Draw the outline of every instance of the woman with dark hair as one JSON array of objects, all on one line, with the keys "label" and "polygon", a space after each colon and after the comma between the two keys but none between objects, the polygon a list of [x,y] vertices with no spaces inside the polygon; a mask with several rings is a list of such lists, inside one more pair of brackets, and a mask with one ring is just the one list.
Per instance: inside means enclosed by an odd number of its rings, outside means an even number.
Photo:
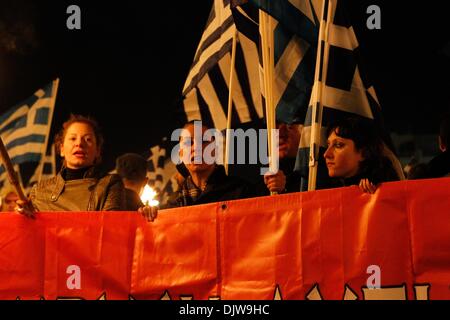
[{"label": "woman with dark hair", "polygon": [[371,193],[375,192],[377,184],[382,182],[395,181],[400,180],[391,160],[388,158],[383,141],[371,121],[358,118],[348,118],[336,122],[328,127],[327,134],[327,149],[324,154],[329,176],[335,180],[337,186],[359,185],[361,189],[365,192]]},{"label": "woman with dark hair", "polygon": [[[120,177],[116,175],[103,175],[98,166],[101,160],[101,154],[103,139],[100,129],[95,120],[79,115],[71,115],[55,138],[55,144],[57,151],[64,160],[61,171],[53,178],[39,182],[32,189],[30,195],[31,205],[38,211],[115,211],[122,210],[124,206],[124,188]],[[25,203],[18,201],[17,211],[32,215],[27,209],[30,203]]]}]

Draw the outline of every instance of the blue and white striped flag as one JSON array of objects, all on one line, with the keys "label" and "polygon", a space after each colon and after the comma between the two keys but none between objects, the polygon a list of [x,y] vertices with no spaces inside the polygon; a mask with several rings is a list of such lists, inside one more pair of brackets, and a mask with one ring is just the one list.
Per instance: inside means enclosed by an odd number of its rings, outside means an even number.
[{"label": "blue and white striped flag", "polygon": [[[43,170],[43,165],[40,165],[42,160],[45,158],[50,129],[53,115],[59,79],[57,79],[44,88],[37,91],[29,98],[21,103],[10,109],[0,116],[0,135],[7,150],[12,163],[20,168],[20,165],[27,163],[35,164],[35,170]],[[9,181],[3,164],[0,168],[0,188]],[[24,188],[28,187],[29,181],[21,181]],[[41,172],[34,172],[37,177],[41,177]]]},{"label": "blue and white striped flag", "polygon": [[[277,120],[288,123],[299,120],[304,123],[297,160],[296,169],[302,176],[302,189],[307,191],[310,159],[310,145],[315,145],[313,160],[319,160],[317,188],[328,187],[328,175],[322,161],[323,148],[326,144],[325,134],[327,126],[332,120],[351,115],[356,115],[375,120],[388,146],[392,145],[390,138],[382,123],[381,111],[375,91],[363,69],[357,39],[351,24],[347,18],[343,0],[249,0],[248,3],[266,12],[277,21],[272,31],[274,36],[275,78],[274,92]],[[313,121],[320,121],[320,131],[316,136],[315,142],[311,140],[311,129]],[[311,111],[320,104],[320,117]],[[396,157],[387,149],[388,156],[392,159]]]},{"label": "blue and white striped flag", "polygon": [[[375,91],[364,70],[359,49],[359,44],[352,26],[347,16],[343,0],[324,0],[321,17],[321,26],[318,44],[317,61],[314,86],[301,138],[297,160],[296,168],[302,176],[301,191],[308,190],[308,181],[312,165],[317,163],[317,177],[312,180],[317,182],[310,185],[309,189],[319,189],[329,187],[330,183],[323,155],[326,148],[326,131],[329,124],[337,119],[352,116],[358,116],[373,120],[387,146],[392,147],[391,139],[383,123],[380,106]],[[386,154],[392,161],[401,178],[401,172],[398,161],[392,153],[389,148],[385,148]]]},{"label": "blue and white striped flag", "polygon": [[[230,82],[230,72],[233,37],[236,33],[236,29],[230,7],[230,0],[215,0],[203,34],[199,44],[190,70],[183,89],[183,106],[188,121],[195,120],[202,120],[206,125],[221,130],[226,129],[227,125],[228,97]],[[237,32],[237,40],[233,80],[232,101],[233,105],[232,120],[232,126],[242,123],[257,121],[263,117],[263,106],[259,82],[258,61],[258,47],[243,34]]]},{"label": "blue and white striped flag", "polygon": [[56,163],[55,148],[55,144],[53,143],[43,159],[41,160],[39,165],[36,169],[33,175],[28,182],[27,191],[31,190],[31,186],[41,180],[50,179],[56,175]]},{"label": "blue and white striped flag", "polygon": [[[272,29],[267,31],[273,34],[274,56],[274,66],[268,66],[274,68],[274,81],[272,91],[277,121],[288,123],[299,123],[304,121],[313,85],[318,34],[319,26],[316,10],[320,8],[320,1],[279,0],[275,1],[253,0],[248,1],[234,0],[238,6],[234,9],[233,13],[238,30],[247,36],[260,47],[259,9],[268,13],[272,18]],[[264,67],[262,62],[260,50],[260,64],[259,69],[262,89]],[[262,96],[266,97],[265,90],[261,90]]]}]

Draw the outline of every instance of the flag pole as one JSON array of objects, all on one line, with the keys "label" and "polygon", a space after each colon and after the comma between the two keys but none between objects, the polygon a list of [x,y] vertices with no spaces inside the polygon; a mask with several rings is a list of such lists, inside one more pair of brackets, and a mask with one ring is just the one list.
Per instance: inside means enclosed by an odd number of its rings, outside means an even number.
[{"label": "flag pole", "polygon": [[53,116],[56,99],[60,80],[61,79],[57,78],[53,81],[52,90],[50,111],[49,120],[50,124],[49,122],[47,133],[45,139],[45,144],[44,142],[45,147],[43,155],[44,155],[42,159],[41,160],[40,167],[41,165],[38,181],[40,181],[42,177],[44,169],[44,161],[47,153],[48,143],[51,127]]},{"label": "flag pole", "polygon": [[[314,82],[313,95],[316,96],[317,101],[313,101],[312,110],[312,119],[310,143],[309,170],[308,183],[308,191],[312,191],[316,190],[317,179],[318,161],[320,145],[322,124],[323,104],[322,95],[323,91],[322,89],[326,82],[327,66],[322,66],[324,58],[321,53],[327,54],[322,46],[327,45],[328,41],[329,27],[331,17],[332,9],[331,1],[325,0],[322,7],[322,19],[319,30],[318,45]],[[325,21],[325,14],[327,15],[327,19]],[[327,13],[325,11],[327,7]]]},{"label": "flag pole", "polygon": [[[13,165],[10,158],[2,139],[0,138],[0,154],[1,158],[6,170],[9,180],[11,184],[15,189],[20,200],[24,202],[24,203],[28,203],[28,199],[24,193],[22,188],[18,179],[18,176],[13,167]],[[28,211],[26,209],[25,212],[29,212],[29,211],[34,212],[33,206],[29,205],[27,207]]]},{"label": "flag pole", "polygon": [[[274,142],[275,136],[273,135],[273,131],[276,127],[274,102],[273,97],[273,78],[274,56],[273,21],[269,15],[260,9],[259,12],[260,29],[263,63],[263,73],[265,98],[268,144],[269,166],[271,172],[275,172],[275,158],[278,154],[277,150],[273,150],[278,147]],[[271,192],[271,195],[276,195],[278,192]]]},{"label": "flag pole", "polygon": [[233,35],[232,43],[231,60],[230,66],[229,85],[228,103],[227,122],[226,134],[225,157],[225,163],[224,165],[227,176],[228,174],[230,145],[231,141],[230,142],[231,131],[232,109],[232,95],[234,87],[234,81],[233,81],[235,62],[236,51],[237,35],[237,29],[235,26],[235,31]]}]

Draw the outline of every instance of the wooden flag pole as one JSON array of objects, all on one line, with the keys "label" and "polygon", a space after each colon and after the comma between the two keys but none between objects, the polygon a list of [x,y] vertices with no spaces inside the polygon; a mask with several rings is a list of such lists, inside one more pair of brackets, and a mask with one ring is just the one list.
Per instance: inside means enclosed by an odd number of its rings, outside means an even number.
[{"label": "wooden flag pole", "polygon": [[[274,172],[274,156],[279,154],[278,152],[274,152],[273,148],[278,148],[273,142],[274,137],[273,131],[276,127],[275,118],[275,110],[273,96],[273,79],[274,55],[273,21],[269,15],[263,11],[259,9],[260,30],[262,50],[263,62],[264,88],[265,94],[266,116],[267,125],[268,145],[269,165],[270,171]],[[275,195],[279,193],[271,191],[271,195]]]},{"label": "wooden flag pole", "polygon": [[[326,53],[322,46],[327,45],[328,41],[329,26],[331,17],[332,9],[331,1],[327,0],[324,0],[322,11],[322,18],[319,30],[318,46],[316,63],[314,87],[313,95],[315,95],[317,100],[312,106],[312,121],[311,128],[310,149],[309,166],[308,187],[308,191],[316,190],[317,179],[318,161],[321,136],[322,118],[323,111],[322,88],[325,84],[326,80],[327,66],[323,66],[323,61],[322,52]],[[326,24],[325,21],[325,13],[327,15]],[[325,12],[325,8],[327,8],[327,12]]]},{"label": "wooden flag pole", "polygon": [[0,137],[0,154],[8,176],[10,182],[14,187],[20,200],[26,203],[28,200],[23,191],[19,182],[17,174],[14,169],[10,158],[8,154],[2,139]]},{"label": "wooden flag pole", "polygon": [[228,174],[229,157],[230,147],[231,126],[232,110],[232,95],[234,87],[234,83],[233,79],[235,63],[236,50],[237,36],[237,30],[235,27],[235,31],[233,35],[232,45],[231,58],[230,68],[229,85],[228,106],[227,121],[226,135],[225,156],[225,161],[224,165],[227,176]]}]

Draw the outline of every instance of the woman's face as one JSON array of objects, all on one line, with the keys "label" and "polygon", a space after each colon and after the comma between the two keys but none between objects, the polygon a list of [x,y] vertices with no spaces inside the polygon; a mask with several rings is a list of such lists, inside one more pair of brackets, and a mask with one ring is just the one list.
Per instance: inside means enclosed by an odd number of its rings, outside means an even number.
[{"label": "woman's face", "polygon": [[67,128],[61,148],[60,155],[65,158],[66,166],[71,169],[78,169],[87,167],[93,165],[96,159],[100,155],[100,151],[98,147],[94,131],[89,124],[81,122],[74,122]]},{"label": "woman's face", "polygon": [[324,155],[328,171],[330,177],[341,178],[347,178],[355,176],[358,172],[360,163],[363,159],[361,152],[356,150],[353,140],[340,137],[333,131],[328,138],[327,143],[328,147]]}]

